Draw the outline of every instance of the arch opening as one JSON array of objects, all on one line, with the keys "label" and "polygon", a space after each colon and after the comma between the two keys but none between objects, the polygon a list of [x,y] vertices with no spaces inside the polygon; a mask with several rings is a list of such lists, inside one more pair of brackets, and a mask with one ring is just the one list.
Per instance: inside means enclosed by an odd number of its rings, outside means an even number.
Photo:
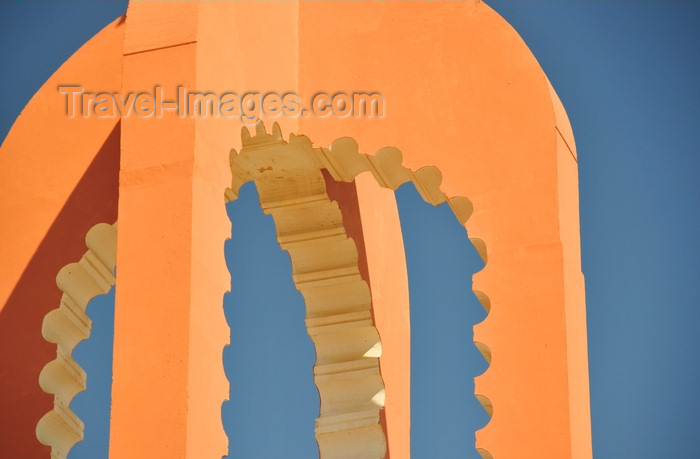
[{"label": "arch opening", "polygon": [[90,301],[86,309],[92,324],[89,337],[77,345],[73,352],[73,359],[86,372],[86,388],[71,401],[70,408],[84,423],[84,438],[71,449],[67,459],[93,459],[97,457],[109,457],[109,441],[113,348],[115,293],[115,286],[108,293],[97,296]]},{"label": "arch opening", "polygon": [[[370,429],[362,433],[373,446],[371,451],[357,451],[363,457],[383,457],[386,452],[385,425],[378,430],[379,416],[372,414],[370,419],[361,419],[362,414],[355,408],[350,424],[345,413],[333,411],[324,420],[324,406],[346,404],[355,396],[354,404],[367,406],[367,399],[383,410],[384,396],[383,382],[376,368],[376,383],[365,381],[357,371],[366,371],[367,360],[349,362],[346,355],[333,363],[352,363],[339,370],[353,375],[341,376],[343,387],[333,382],[337,375],[333,375],[326,385],[322,358],[323,354],[333,354],[333,345],[347,348],[348,344],[328,333],[324,339],[315,338],[315,323],[336,325],[340,317],[347,326],[355,328],[366,323],[375,345],[377,359],[381,354],[381,344],[372,318],[372,300],[365,283],[358,291],[364,291],[363,307],[357,312],[366,311],[359,317],[336,311],[329,313],[327,304],[321,308],[322,312],[315,316],[305,286],[306,282],[359,275],[357,264],[357,248],[349,240],[345,260],[339,248],[329,250],[328,240],[341,243],[348,240],[342,227],[342,217],[335,208],[336,222],[326,226],[334,218],[325,217],[315,221],[304,230],[297,227],[300,215],[308,215],[308,208],[315,208],[318,217],[318,208],[329,205],[328,194],[323,183],[323,173],[338,182],[352,182],[359,173],[370,171],[380,186],[394,190],[404,183],[413,182],[423,200],[434,205],[446,203],[463,226],[472,212],[471,202],[464,197],[448,197],[440,190],[441,174],[435,167],[427,166],[414,172],[402,166],[401,151],[392,147],[383,148],[374,155],[360,154],[357,143],[351,138],[340,138],[328,148],[313,148],[309,139],[303,136],[290,135],[289,142],[283,140],[279,126],[275,122],[269,135],[260,121],[253,137],[245,126],[241,132],[243,146],[240,152],[231,150],[232,185],[226,192],[227,199],[235,199],[243,182],[254,180],[260,192],[263,209],[275,217],[280,245],[289,252],[292,261],[294,281],[307,302],[307,326],[316,346],[318,361],[314,368],[321,401],[321,409],[316,431],[322,458],[344,457],[354,447],[348,440],[358,433],[357,420]],[[478,239],[469,239],[484,263],[487,259],[485,243]],[[482,406],[490,419],[493,409],[487,397],[478,393],[475,398]],[[485,343],[473,343],[489,364],[490,351]],[[474,291],[475,296],[488,312],[489,300],[485,293]],[[340,426],[333,424],[337,413],[342,413],[346,419]],[[483,458],[491,457],[487,450],[471,447]],[[344,291],[335,297],[353,297]],[[326,433],[335,438],[324,442]],[[297,243],[307,248],[297,252]],[[332,430],[324,431],[325,423]],[[308,251],[310,245],[317,247]]]},{"label": "arch opening", "polygon": [[99,223],[90,229],[85,238],[88,249],[78,262],[68,264],[59,271],[56,280],[58,288],[63,292],[59,306],[44,317],[42,328],[42,335],[46,341],[56,344],[57,358],[46,364],[39,375],[39,384],[44,391],[54,395],[54,407],[39,420],[36,429],[37,438],[43,444],[50,446],[52,459],[65,459],[73,446],[84,438],[84,423],[70,408],[72,401],[76,395],[85,390],[87,384],[85,371],[74,359],[72,354],[77,344],[90,337],[92,323],[86,312],[88,304],[92,299],[110,291],[115,283],[116,247],[116,224]]},{"label": "arch opening", "polygon": [[231,344],[224,349],[224,367],[230,383],[229,400],[222,405],[222,420],[229,439],[228,457],[318,457],[318,447],[313,434],[315,419],[319,411],[319,398],[313,379],[315,352],[304,323],[305,311],[303,299],[294,286],[289,259],[279,247],[272,218],[262,212],[254,182],[249,182],[242,187],[238,200],[227,203],[227,211],[232,223],[232,236],[225,246],[226,259],[232,279],[232,290],[224,296],[224,310],[231,332]]},{"label": "arch opening", "polygon": [[488,363],[473,342],[472,327],[488,315],[472,291],[471,274],[482,269],[484,264],[474,247],[468,241],[463,227],[456,222],[448,205],[431,206],[424,202],[413,184],[407,182],[395,191],[406,253],[409,283],[411,323],[411,455],[413,459],[424,459],[435,457],[481,458],[475,447],[474,432],[488,423],[489,417],[474,395],[474,378],[486,370]]}]

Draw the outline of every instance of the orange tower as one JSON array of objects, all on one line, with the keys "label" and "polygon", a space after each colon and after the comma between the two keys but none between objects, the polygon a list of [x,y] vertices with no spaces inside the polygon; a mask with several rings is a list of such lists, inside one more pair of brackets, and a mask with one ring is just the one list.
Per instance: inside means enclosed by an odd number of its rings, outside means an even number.
[{"label": "orange tower", "polygon": [[[85,387],[85,374],[70,356],[75,344],[90,335],[87,301],[117,283],[109,459],[222,457],[227,449],[219,410],[229,391],[220,356],[229,336],[222,308],[223,293],[231,286],[222,247],[231,230],[224,208],[245,181],[256,181],[263,209],[274,217],[279,244],[291,256],[294,282],[306,301],[308,331],[317,349],[314,376],[322,404],[315,431],[322,458],[410,458],[410,336],[408,289],[403,245],[393,190],[410,180],[430,204],[447,203],[466,227],[487,266],[473,278],[475,293],[490,315],[473,330],[476,344],[491,366],[476,382],[476,396],[492,418],[476,435],[476,447],[483,458],[591,458],[590,423],[584,291],[580,263],[576,148],[565,111],[539,65],[514,29],[482,2],[290,2],[132,2],[126,13],[83,46],[37,92],[13,126],[0,151],[2,237],[5,255],[0,262],[0,332],[2,457],[63,457],[82,436],[82,422],[68,409],[71,398]],[[273,109],[250,116],[205,116],[207,94],[254,91],[308,96],[370,90],[382,95],[381,117],[307,116],[303,109],[283,117]],[[183,91],[202,93],[198,102],[172,110],[148,109],[153,99],[174,100]],[[136,95],[132,113],[117,107],[116,96]],[[78,116],[66,116],[67,100],[74,100]]]}]

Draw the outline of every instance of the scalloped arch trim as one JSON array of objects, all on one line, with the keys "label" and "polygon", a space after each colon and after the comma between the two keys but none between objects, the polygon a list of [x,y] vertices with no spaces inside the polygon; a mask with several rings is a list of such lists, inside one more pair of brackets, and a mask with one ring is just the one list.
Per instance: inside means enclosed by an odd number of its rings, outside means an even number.
[{"label": "scalloped arch trim", "polygon": [[46,392],[54,395],[54,408],[43,416],[37,424],[36,431],[37,438],[43,444],[51,447],[51,459],[65,459],[72,447],[84,438],[84,424],[69,407],[73,397],[86,388],[86,373],[72,358],[73,349],[81,341],[89,337],[92,323],[86,313],[86,308],[90,300],[97,296],[108,292],[115,283],[114,271],[116,262],[116,240],[117,224],[100,223],[92,227],[86,235],[87,251],[77,263],[71,263],[63,267],[57,275],[56,282],[59,288],[63,293],[59,307],[49,312],[43,320],[42,335],[49,342],[57,344],[57,358],[45,365],[39,376],[40,387]]},{"label": "scalloped arch trim", "polygon": [[[314,375],[321,402],[321,411],[316,423],[316,435],[322,459],[348,457],[383,458],[387,447],[385,435],[379,423],[379,413],[383,407],[384,389],[378,363],[381,352],[381,343],[373,321],[371,291],[359,273],[357,247],[345,232],[338,203],[329,200],[322,172],[325,168],[335,181],[352,182],[359,173],[370,171],[380,186],[394,190],[411,181],[426,202],[436,205],[447,202],[461,224],[465,224],[473,210],[471,202],[463,196],[447,197],[440,189],[442,174],[436,167],[427,166],[414,171],[402,166],[402,153],[394,147],[381,148],[375,155],[360,154],[357,142],[348,136],[334,141],[329,148],[313,148],[308,137],[292,135],[285,142],[278,124],[274,123],[270,134],[260,121],[253,137],[245,126],[241,130],[242,146],[240,153],[231,149],[232,185],[225,193],[228,200],[236,199],[241,186],[248,181],[255,181],[263,210],[274,218],[279,245],[290,254],[294,284],[305,299],[307,314],[307,328],[316,348],[317,358]],[[487,261],[486,245],[480,238],[469,238],[483,260]],[[486,396],[475,395],[490,417],[493,412],[492,404]],[[491,363],[491,351],[485,343],[474,343],[487,361]],[[491,302],[484,292],[474,292],[488,313]],[[483,458],[492,458],[486,449],[476,448]]]}]

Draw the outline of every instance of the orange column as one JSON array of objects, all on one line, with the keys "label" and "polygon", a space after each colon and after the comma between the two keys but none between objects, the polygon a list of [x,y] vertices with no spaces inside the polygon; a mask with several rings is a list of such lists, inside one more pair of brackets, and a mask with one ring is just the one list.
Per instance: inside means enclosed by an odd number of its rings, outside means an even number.
[{"label": "orange column", "polygon": [[325,175],[329,197],[338,202],[347,234],[353,238],[358,250],[358,263],[361,275],[370,287],[372,298],[372,310],[374,322],[381,339],[382,351],[379,361],[381,374],[386,392],[382,423],[387,440],[387,458],[410,458],[410,422],[411,418],[410,397],[410,320],[408,279],[403,241],[397,205],[393,191],[379,186],[371,174],[365,173],[357,176],[352,183],[335,182],[329,174]]},{"label": "orange column", "polygon": [[[162,115],[133,113],[123,119],[117,263],[118,275],[116,301],[110,451],[110,458],[173,458],[220,457],[226,453],[226,439],[220,419],[220,407],[228,392],[221,356],[228,334],[222,307],[222,299],[228,283],[223,256],[223,242],[229,230],[222,196],[226,181],[206,170],[197,169],[200,159],[195,151],[197,124],[194,118],[180,116],[176,110],[163,111]],[[129,6],[125,31],[122,94],[154,93],[156,84],[162,89],[164,100],[175,100],[178,86],[196,88],[197,54],[197,3],[160,4],[136,1]]]},{"label": "orange column", "polygon": [[[228,384],[223,371],[222,352],[230,334],[223,314],[222,297],[230,284],[222,247],[231,230],[225,211],[224,190],[230,186],[229,149],[240,146],[240,119],[189,114],[183,117],[174,110],[164,111],[162,119],[132,115],[123,121],[117,266],[118,270],[110,458],[152,457],[182,458],[219,457],[225,455],[227,442],[221,422],[221,405],[228,395]],[[287,3],[271,10],[270,5],[197,2],[133,3],[129,6],[124,44],[124,82],[122,92],[153,92],[154,83],[162,88],[164,100],[175,100],[178,85],[189,92],[213,93],[259,91],[267,87],[293,89],[296,82],[294,45],[296,3]],[[292,50],[272,65],[269,59],[259,54],[259,46]],[[255,22],[250,18],[265,18],[266,26]]]}]

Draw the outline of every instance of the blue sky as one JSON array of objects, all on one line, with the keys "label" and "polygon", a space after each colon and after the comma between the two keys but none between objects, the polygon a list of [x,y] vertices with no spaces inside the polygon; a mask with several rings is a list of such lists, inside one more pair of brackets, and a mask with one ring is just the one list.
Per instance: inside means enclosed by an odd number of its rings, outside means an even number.
[{"label": "blue sky", "polygon": [[[692,457],[700,450],[700,332],[700,246],[697,241],[700,212],[700,87],[700,2],[594,2],[494,1],[489,3],[515,27],[538,59],[567,109],[575,134],[579,158],[583,270],[586,282],[594,455],[597,459]],[[125,1],[83,1],[70,4],[50,2],[3,2],[0,6],[0,66],[4,85],[0,85],[0,138],[4,138],[10,125],[35,91],[79,46],[125,10]],[[300,320],[304,309],[291,283],[275,292],[246,291],[238,262],[253,270],[254,258],[229,261],[234,281],[234,292],[225,299],[226,317],[232,325],[232,345],[225,353],[237,357],[225,367],[234,387],[244,384],[259,388],[265,377],[250,381],[239,377],[252,362],[242,358],[246,344],[245,331],[254,325],[271,326],[264,318],[299,324],[259,351],[282,366],[293,358],[303,363],[313,352]],[[458,432],[446,439],[418,423],[438,414],[419,398],[431,382],[413,378],[415,410],[425,410],[414,420],[413,459],[472,457],[473,430],[484,423],[484,415],[469,397],[458,398],[446,428]],[[465,251],[465,276],[480,268],[454,221],[441,216],[446,210],[421,204],[410,188],[397,192],[408,248],[410,279],[424,278],[411,260],[435,252],[437,257],[429,265],[438,267],[455,263],[448,251],[428,251],[412,242],[410,233],[429,221],[444,233],[450,247]],[[234,442],[231,458],[306,457],[314,442],[307,426],[312,412],[277,427],[280,439],[257,453],[246,450],[250,435],[229,423],[227,429]],[[270,228],[261,230],[270,219],[255,211],[253,187],[245,198],[228,208],[234,223],[234,237],[226,248],[266,244],[282,283],[289,266],[285,255],[275,248]],[[461,313],[455,333],[445,333],[441,339],[464,339],[464,329],[484,318],[468,292],[450,292],[450,301],[428,297],[432,290],[414,282],[412,290],[414,322],[425,325],[414,330],[414,339],[431,335],[431,327],[444,328],[446,324],[425,322],[420,304],[442,304],[450,314]],[[445,393],[470,394],[465,388],[484,366],[474,348],[464,346],[465,364],[451,378],[465,383],[459,387],[445,387]],[[296,390],[294,399],[304,411],[318,403],[314,390],[309,390],[310,373],[297,375],[286,390]],[[109,323],[98,315],[110,309],[108,296],[88,308],[96,323],[92,339],[108,344]],[[96,427],[84,444],[76,447],[70,458],[96,457],[107,436]],[[239,397],[240,390],[223,409],[225,419],[232,413],[244,413],[253,396]],[[269,409],[257,422],[300,409],[268,400]],[[82,403],[88,417],[102,395],[85,393],[75,400],[77,411]],[[104,364],[103,358],[90,359],[87,341],[75,351],[87,366]],[[281,343],[299,354],[282,358],[277,351]],[[413,368],[430,364],[414,352]],[[262,311],[251,304],[273,305],[280,308]],[[106,369],[87,370],[90,375],[107,374]],[[296,427],[305,431],[307,436],[293,434]],[[92,386],[108,385],[108,377]],[[241,278],[240,289],[235,291],[236,278]]]}]

